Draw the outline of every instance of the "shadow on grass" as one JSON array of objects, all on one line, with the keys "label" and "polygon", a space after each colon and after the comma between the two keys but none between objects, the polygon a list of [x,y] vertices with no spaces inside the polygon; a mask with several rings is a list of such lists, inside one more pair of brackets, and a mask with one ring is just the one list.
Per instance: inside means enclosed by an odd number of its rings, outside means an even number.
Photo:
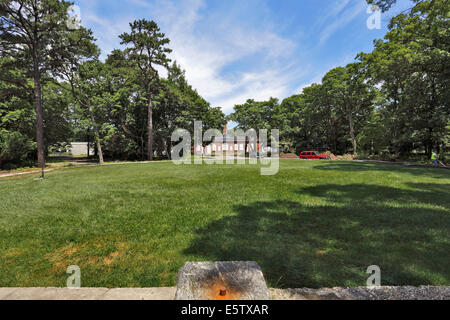
[{"label": "shadow on grass", "polygon": [[322,165],[314,166],[314,169],[322,170],[337,171],[351,172],[366,171],[370,171],[397,172],[421,176],[438,177],[446,178],[450,178],[450,172],[449,168],[440,167],[436,168],[417,165],[404,165],[396,163],[387,163],[365,162],[358,162],[344,162],[343,163],[335,162],[327,164]]},{"label": "shadow on grass", "polygon": [[449,193],[443,190],[450,190],[450,185],[420,184],[411,184],[409,190],[398,189],[373,185],[355,184],[346,186],[326,185],[301,189],[299,193],[321,199],[321,206],[308,206],[296,201],[284,200],[254,203],[235,207],[236,216],[228,216],[212,223],[205,228],[196,231],[198,237],[185,252],[200,260],[253,260],[259,263],[270,287],[303,287],[364,286],[367,279],[366,268],[371,265],[379,265],[382,273],[382,285],[450,285],[450,258],[449,254],[450,236]]}]

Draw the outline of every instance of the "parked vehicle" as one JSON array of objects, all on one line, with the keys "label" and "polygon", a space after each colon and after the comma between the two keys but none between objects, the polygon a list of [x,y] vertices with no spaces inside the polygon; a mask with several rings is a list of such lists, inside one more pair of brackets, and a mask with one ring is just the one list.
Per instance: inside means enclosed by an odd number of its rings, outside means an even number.
[{"label": "parked vehicle", "polygon": [[299,154],[300,159],[309,160],[331,160],[331,158],[330,156],[325,154],[321,154],[317,151],[304,151]]}]

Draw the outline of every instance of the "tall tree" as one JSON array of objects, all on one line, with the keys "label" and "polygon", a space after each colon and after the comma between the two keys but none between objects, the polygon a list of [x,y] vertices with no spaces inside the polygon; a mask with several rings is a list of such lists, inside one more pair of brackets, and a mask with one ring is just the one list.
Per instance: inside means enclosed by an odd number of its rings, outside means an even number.
[{"label": "tall tree", "polygon": [[[30,88],[17,85],[13,82],[22,76],[19,74],[6,71],[2,66],[6,64],[11,60],[6,58],[0,60],[0,72],[9,73],[9,78],[10,82],[0,81],[0,169],[8,169],[25,163],[31,156],[36,147],[34,141],[33,125],[35,121],[34,117],[32,97],[30,93]],[[0,78],[4,78],[5,74],[4,73]]]},{"label": "tall tree", "polygon": [[158,71],[155,67],[159,65],[167,68],[170,60],[167,56],[172,50],[165,46],[170,42],[160,30],[156,22],[143,19],[137,20],[130,24],[131,29],[131,33],[124,33],[119,36],[122,44],[129,46],[125,51],[127,58],[133,62],[140,72],[140,81],[145,89],[148,108],[148,160],[153,160],[153,96],[159,92],[159,76]]},{"label": "tall tree", "polygon": [[99,61],[91,60],[79,65],[76,72],[69,78],[71,90],[76,102],[83,110],[80,114],[86,114],[93,132],[99,158],[100,165],[104,164],[104,158],[101,140],[101,126],[107,126],[109,124],[106,118],[108,112],[116,103],[117,96],[111,92],[110,88],[112,80],[110,66]]},{"label": "tall tree", "polygon": [[[120,157],[126,159],[137,159],[144,160],[149,157],[146,151],[148,130],[148,123],[147,119],[148,113],[148,104],[146,100],[146,94],[141,82],[139,70],[132,61],[128,60],[124,52],[120,50],[116,49],[108,57],[105,63],[109,66],[113,80],[114,85],[112,89],[118,97],[119,102],[110,111],[110,117],[117,129],[114,141],[117,142],[117,137],[120,136],[126,146],[122,148],[123,152]],[[119,149],[115,147],[107,149]]]},{"label": "tall tree", "polygon": [[365,119],[370,115],[372,108],[372,103],[375,96],[373,91],[370,86],[366,83],[363,69],[365,64],[359,63],[353,63],[343,67],[338,67],[328,72],[323,79],[323,84],[326,96],[335,109],[341,112],[348,121],[348,128],[353,150],[353,154],[357,154],[357,146],[356,127],[358,120]]},{"label": "tall tree", "polygon": [[176,128],[185,128],[190,130],[193,137],[194,121],[202,121],[203,125],[203,130],[207,130],[211,128],[223,128],[226,123],[226,117],[220,108],[211,108],[210,104],[203,98],[188,83],[185,76],[185,72],[174,61],[168,69],[168,78],[161,80],[161,89],[159,94],[156,98],[155,109],[155,115],[158,120],[156,128],[157,146],[158,152],[161,157],[163,151],[169,158],[171,154],[171,135]]},{"label": "tall tree", "polygon": [[271,98],[268,100],[259,102],[249,98],[244,104],[234,106],[234,112],[228,116],[230,120],[238,123],[238,128],[244,130],[255,129],[253,130],[265,129],[269,130],[274,129],[281,129],[283,113],[277,98]]},{"label": "tall tree", "polygon": [[322,149],[331,150],[335,153],[345,153],[346,145],[344,138],[345,133],[343,126],[344,122],[340,114],[334,107],[326,93],[325,87],[320,84],[314,84],[303,89],[303,93],[284,100],[282,104],[286,106],[291,119],[290,125],[292,132],[287,137],[291,136],[295,143],[297,152],[307,149]]},{"label": "tall tree", "polygon": [[450,3],[445,0],[428,0],[419,2],[408,14],[401,14],[393,18],[390,25],[390,30],[386,35],[384,40],[376,40],[373,53],[360,55],[361,60],[366,63],[370,74],[369,80],[381,89],[383,100],[380,111],[388,131],[391,151],[400,154],[407,154],[420,146],[430,158],[433,149],[439,149],[448,138],[449,134],[446,128],[449,116],[450,86],[450,38],[448,13],[450,9]]},{"label": "tall tree", "polygon": [[[0,0],[0,57],[7,57],[11,58],[6,64],[2,65],[1,80],[18,84],[28,91],[32,88],[36,117],[36,134],[38,165],[42,170],[42,178],[44,175],[45,161],[43,123],[42,90],[43,77],[53,72],[66,62],[77,48],[80,42],[68,41],[72,34],[73,19],[68,15],[68,10],[72,3],[64,0]],[[9,78],[8,74],[15,73],[16,77],[18,73],[12,70],[24,69],[26,73],[21,73],[22,77]],[[28,79],[32,79],[33,85],[29,85]]]}]

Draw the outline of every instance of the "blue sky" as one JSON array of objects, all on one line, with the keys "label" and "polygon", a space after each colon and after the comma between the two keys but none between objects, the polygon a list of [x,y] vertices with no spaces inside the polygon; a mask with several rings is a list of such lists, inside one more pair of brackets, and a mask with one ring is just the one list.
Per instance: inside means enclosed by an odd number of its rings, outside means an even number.
[{"label": "blue sky", "polygon": [[367,28],[368,6],[364,0],[177,0],[74,0],[80,8],[82,24],[93,30],[104,59],[112,49],[121,48],[118,35],[129,30],[129,22],[143,18],[156,21],[162,30],[171,40],[170,46],[173,50],[171,57],[184,68],[189,82],[213,106],[220,106],[226,114],[231,112],[235,104],[243,103],[249,98],[260,100],[276,97],[281,99],[301,92],[302,88],[320,80],[329,69],[352,62],[358,52],[372,50],[374,39],[383,37],[390,17],[411,6],[411,0],[402,0],[389,12],[382,15],[382,26],[380,30]]}]

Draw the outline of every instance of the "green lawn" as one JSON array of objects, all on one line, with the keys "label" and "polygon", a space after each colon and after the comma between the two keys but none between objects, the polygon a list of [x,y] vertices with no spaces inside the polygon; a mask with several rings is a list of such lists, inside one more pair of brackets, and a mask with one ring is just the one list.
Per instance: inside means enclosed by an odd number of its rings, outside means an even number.
[{"label": "green lawn", "polygon": [[224,260],[253,260],[259,262],[270,287],[308,287],[357,286],[365,285],[368,276],[365,272],[369,265],[380,265],[382,285],[450,285],[450,170],[410,167],[387,164],[282,160],[278,176],[260,176],[258,166],[192,165],[176,166],[169,162],[62,169],[48,173],[45,181],[34,181],[32,176],[0,180],[0,287],[19,286],[64,286],[68,276],[65,272],[68,265],[80,265],[83,287],[145,287],[174,285],[178,269],[187,261]]}]

